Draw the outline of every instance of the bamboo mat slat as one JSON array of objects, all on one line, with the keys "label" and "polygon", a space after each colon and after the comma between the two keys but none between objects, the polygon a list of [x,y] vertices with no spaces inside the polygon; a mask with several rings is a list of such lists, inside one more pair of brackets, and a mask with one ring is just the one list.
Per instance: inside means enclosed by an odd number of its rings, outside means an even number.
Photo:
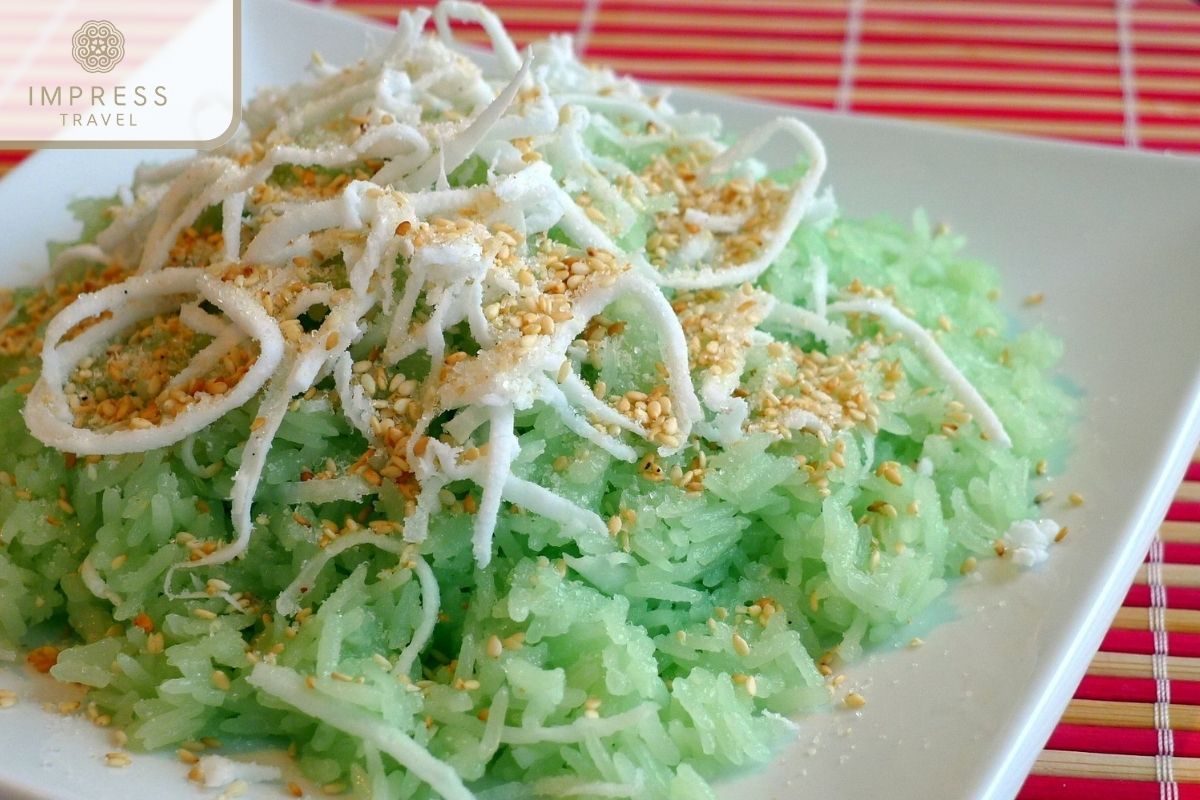
[{"label": "bamboo mat slat", "polygon": [[[1178,0],[803,0],[492,0],[519,44],[559,31],[575,32],[585,58],[647,79],[848,112],[869,113],[1022,134],[1200,156],[1200,4]],[[1161,567],[1143,566],[1083,682],[1021,792],[1020,800],[1200,798],[1200,466],[1197,462],[1176,493],[1174,507],[1159,531]],[[390,22],[405,0],[359,0],[335,3],[346,10]],[[25,153],[0,150],[0,175],[19,163]],[[1169,677],[1172,701],[1155,709],[1160,676]],[[466,27],[459,33],[465,41],[486,45],[482,31]],[[1162,586],[1149,583],[1156,572]]]}]

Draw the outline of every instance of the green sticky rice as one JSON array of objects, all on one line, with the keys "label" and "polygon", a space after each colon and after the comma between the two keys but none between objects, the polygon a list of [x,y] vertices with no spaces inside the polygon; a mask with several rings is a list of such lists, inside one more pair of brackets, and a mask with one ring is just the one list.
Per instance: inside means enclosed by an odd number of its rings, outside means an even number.
[{"label": "green sticky rice", "polygon": [[[768,761],[794,730],[786,718],[824,708],[831,698],[817,660],[831,651],[846,660],[893,637],[953,584],[965,559],[989,557],[1012,521],[1037,517],[1034,464],[1062,447],[1070,401],[1051,375],[1062,346],[1040,327],[1017,333],[996,302],[996,272],[961,255],[958,237],[935,232],[919,214],[912,224],[835,218],[828,227],[806,222],[760,284],[789,303],[808,304],[813,260],[827,263],[832,296],[856,280],[888,291],[938,342],[994,409],[1014,442],[1010,451],[982,439],[974,421],[945,429],[950,394],[908,340],[885,336],[876,357],[902,374],[880,406],[878,434],[860,426],[841,434],[844,465],[828,469],[826,494],[811,473],[833,446],[805,433],[783,442],[757,433],[724,450],[705,444],[704,492],[692,495],[612,457],[567,431],[555,413],[539,405],[516,416],[522,454],[513,470],[607,519],[627,509],[637,515],[619,536],[567,533],[545,518],[507,506],[500,514],[491,566],[479,570],[471,556],[471,516],[458,506],[436,517],[421,552],[441,588],[438,624],[409,677],[400,681],[390,670],[422,621],[422,591],[411,561],[369,545],[347,549],[318,572],[291,619],[275,612],[274,600],[317,553],[321,521],[403,519],[404,498],[388,488],[359,502],[288,505],[288,486],[314,464],[351,464],[368,444],[324,398],[297,401],[272,447],[254,508],[258,523],[245,558],[199,571],[258,601],[254,613],[233,610],[223,598],[169,600],[163,592],[167,569],[188,557],[187,539],[230,540],[228,494],[256,403],[234,411],[185,443],[144,454],[77,460],[46,448],[27,433],[20,412],[38,362],[0,359],[0,652],[11,655],[69,629],[52,677],[90,687],[86,701],[128,733],[130,748],[156,751],[203,737],[293,744],[300,770],[317,785],[340,783],[355,797],[432,798],[435,790],[394,755],[413,745],[448,765],[477,797],[493,800],[533,796],[713,798],[711,780]],[[647,367],[647,332],[631,313],[627,330],[602,352],[599,377],[618,387]],[[285,688],[310,676],[316,716],[289,702]],[[875,474],[884,460],[900,463],[899,484]],[[690,469],[694,447],[658,465]],[[857,337],[872,336],[881,324],[863,317],[854,328]],[[873,396],[885,389],[880,369],[865,376]],[[189,589],[193,573],[179,574],[174,588]]]}]

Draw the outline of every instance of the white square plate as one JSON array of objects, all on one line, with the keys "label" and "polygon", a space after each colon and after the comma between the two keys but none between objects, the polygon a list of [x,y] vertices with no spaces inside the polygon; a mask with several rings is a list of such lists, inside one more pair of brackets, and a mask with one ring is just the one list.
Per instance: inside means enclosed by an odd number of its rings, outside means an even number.
[{"label": "white square plate", "polygon": [[[925,647],[876,653],[850,670],[850,680],[870,698],[862,712],[832,711],[804,719],[800,738],[769,767],[723,786],[723,797],[1006,798],[1014,795],[1087,665],[1136,570],[1200,434],[1200,223],[1200,162],[805,111],[801,113],[827,142],[832,167],[828,179],[848,215],[887,213],[906,219],[917,206],[969,237],[969,253],[998,266],[1018,324],[1042,321],[1066,341],[1065,373],[1085,392],[1084,413],[1058,496],[1079,490],[1088,500],[1080,511],[1051,510],[1073,531],[1039,572],[1016,575],[997,566],[953,592],[954,619],[932,630]],[[171,757],[138,757],[123,771],[103,767],[103,753],[112,747],[90,723],[50,715],[28,700],[0,713],[0,796],[74,800],[211,797],[183,781],[183,767]],[[8,284],[31,280],[44,265],[44,241],[70,238],[75,227],[65,209],[70,197],[108,193],[128,179],[145,152],[59,151],[39,153],[0,182],[0,220],[4,220],[6,253],[0,275]],[[299,79],[310,51],[319,50],[335,63],[351,61],[386,32],[357,18],[278,0],[251,0],[244,7],[245,90]],[[736,132],[793,109],[680,90],[676,103],[719,113]],[[26,696],[46,689],[11,670],[0,672],[0,688],[18,688]],[[1013,298],[1044,291],[1044,306],[1019,310]],[[260,797],[283,796],[276,788],[261,787]]]}]

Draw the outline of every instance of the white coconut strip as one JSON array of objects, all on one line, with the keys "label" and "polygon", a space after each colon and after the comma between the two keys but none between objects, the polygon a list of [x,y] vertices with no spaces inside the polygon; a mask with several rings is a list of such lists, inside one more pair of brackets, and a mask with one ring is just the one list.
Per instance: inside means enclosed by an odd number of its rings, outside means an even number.
[{"label": "white coconut strip", "polygon": [[793,408],[785,411],[779,419],[783,426],[792,430],[810,430],[827,440],[833,437],[832,426],[826,421],[812,412],[806,410]]},{"label": "white coconut strip", "polygon": [[454,313],[458,293],[463,289],[463,282],[458,282],[446,288],[441,297],[435,305],[423,329],[425,340],[425,349],[430,359],[430,375],[436,375],[440,372],[445,356],[445,331],[454,324]]},{"label": "white coconut strip", "polygon": [[490,132],[489,140],[508,142],[520,138],[544,136],[553,133],[559,124],[559,115],[558,108],[544,84],[534,80],[534,85],[541,91],[534,100],[524,102],[521,115],[511,114],[499,120]]},{"label": "white coconut strip", "polygon": [[336,390],[341,401],[344,415],[365,438],[372,441],[375,437],[371,427],[371,421],[374,417],[374,409],[370,399],[366,397],[361,385],[352,384],[352,372],[353,360],[348,352],[342,352],[335,361],[333,370]]},{"label": "white coconut strip", "polygon": [[823,144],[809,127],[795,118],[784,117],[765,124],[752,131],[709,163],[702,175],[702,179],[725,173],[760,150],[776,133],[789,133],[799,141],[808,158],[805,174],[794,186],[787,207],[756,257],[740,264],[668,273],[656,272],[658,283],[680,289],[698,289],[734,285],[754,281],[765,271],[784,249],[802,220],[815,195],[826,168],[827,159]]},{"label": "white coconut strip", "polygon": [[385,251],[395,236],[395,231],[400,222],[407,219],[410,223],[415,221],[401,206],[390,192],[378,188],[371,192],[366,193],[364,198],[365,212],[364,217],[370,220],[370,226],[359,257],[348,269],[348,278],[351,289],[360,297],[367,293],[371,281],[379,268]]},{"label": "white coconut strip", "polygon": [[414,262],[410,260],[409,271],[401,296],[392,317],[383,355],[386,362],[393,364],[401,360],[401,352],[411,352],[410,348],[414,347],[413,338],[410,328],[413,313],[426,279],[424,269]]},{"label": "white coconut strip", "polygon": [[431,569],[422,557],[414,554],[411,558],[413,570],[419,580],[421,591],[421,618],[408,644],[398,656],[393,669],[393,674],[410,676],[414,665],[421,652],[428,644],[432,636],[440,609],[440,595],[438,583]]},{"label": "white coconut strip", "polygon": [[[452,480],[476,479],[477,463],[468,468],[459,465],[461,448],[452,447],[436,439],[426,439],[425,433],[439,410],[436,406],[425,411],[415,424],[406,449],[408,460],[421,487],[416,500],[414,512],[406,519],[404,537],[409,542],[422,542],[427,535],[430,516],[441,509],[439,491]],[[421,456],[417,456],[415,450],[417,443],[426,440],[426,452]]]},{"label": "white coconut strip", "polygon": [[850,336],[849,329],[830,321],[822,314],[777,300],[772,304],[765,321],[777,324],[796,331],[809,333],[830,344],[838,344],[847,340]]},{"label": "white coconut strip", "polygon": [[631,463],[638,458],[635,450],[607,433],[598,430],[572,407],[564,393],[549,378],[543,378],[539,383],[540,399],[553,409],[569,430],[599,447],[617,459]]},{"label": "white coconut strip", "polygon": [[442,509],[438,493],[449,483],[449,479],[433,470],[426,468],[424,476],[418,469],[417,476],[420,487],[413,511],[405,520],[404,540],[408,542],[417,543],[424,542],[428,535],[430,518]]},{"label": "white coconut strip", "polygon": [[390,792],[387,776],[379,750],[368,743],[363,743],[362,747],[367,774],[370,784],[367,790],[369,792],[368,797],[377,798],[387,797]]},{"label": "white coconut strip", "polygon": [[512,464],[520,450],[514,430],[514,410],[509,404],[490,409],[488,450],[482,461],[482,473],[478,481],[482,489],[478,510],[475,516],[472,540],[474,557],[479,566],[484,569],[490,562],[492,555],[492,540],[506,479],[510,476]]},{"label": "white coconut strip", "polygon": [[408,546],[403,541],[375,533],[369,530],[361,530],[356,532],[337,537],[334,541],[311,557],[304,565],[290,584],[282,590],[276,599],[275,606],[278,613],[289,617],[300,611],[299,598],[311,589],[318,575],[331,560],[349,549],[363,545],[369,545],[401,557]]},{"label": "white coconut strip", "polygon": [[241,249],[241,239],[242,217],[246,200],[246,194],[243,190],[227,196],[222,203],[222,232],[224,257],[230,261],[235,261],[239,258]]},{"label": "white coconut strip", "polygon": [[198,333],[215,338],[219,336],[231,327],[218,316],[205,311],[201,308],[199,303],[185,303],[179,307],[180,321],[189,328]]},{"label": "white coconut strip", "polygon": [[332,301],[334,290],[330,284],[320,283],[302,289],[283,310],[282,317],[286,319],[299,317],[315,305],[329,305]]},{"label": "white coconut strip", "polygon": [[601,113],[611,117],[620,117],[652,124],[660,131],[671,131],[675,127],[665,117],[653,109],[642,98],[626,98],[578,93],[561,93],[556,98],[560,105],[572,105],[581,106]]},{"label": "white coconut strip", "polygon": [[489,38],[499,67],[510,75],[518,72],[523,66],[516,47],[498,16],[485,6],[479,3],[459,0],[443,0],[435,6],[433,16],[439,36],[447,46],[456,46],[457,42],[449,23],[451,19],[462,22],[475,22],[481,26]]},{"label": "white coconut strip", "polygon": [[291,396],[286,390],[286,376],[280,372],[268,385],[258,410],[255,424],[243,448],[242,460],[234,477],[231,492],[231,515],[235,537],[232,542],[197,560],[177,563],[173,568],[190,569],[225,563],[242,555],[247,549],[254,526],[251,508],[269,449],[280,424],[287,411]]},{"label": "white coconut strip", "polygon": [[567,530],[577,529],[581,527],[601,535],[607,535],[607,527],[604,521],[595,513],[579,506],[539,485],[510,474],[504,482],[503,498],[513,504],[554,521]]},{"label": "white coconut strip", "polygon": [[229,798],[242,794],[231,786],[239,781],[243,784],[257,784],[274,783],[282,780],[282,771],[278,766],[261,764],[254,762],[237,761],[217,754],[209,754],[200,757],[198,765],[204,787],[212,789],[230,786],[224,796]]},{"label": "white coconut strip", "polygon": [[317,505],[341,501],[357,501],[378,491],[358,475],[344,475],[332,478],[280,483],[275,488],[281,503],[288,505],[306,504]]},{"label": "white coconut strip", "polygon": [[307,341],[301,343],[287,383],[289,394],[294,395],[305,391],[323,376],[342,352],[346,351],[358,338],[361,332],[359,326],[364,314],[375,304],[374,297],[354,297],[347,301],[334,304],[320,327],[306,335]]},{"label": "white coconut strip", "polygon": [[280,263],[279,254],[290,243],[301,235],[328,228],[359,229],[363,227],[361,212],[362,194],[368,187],[380,190],[366,181],[355,181],[350,183],[342,193],[329,199],[293,207],[285,214],[264,225],[247,247],[243,260],[249,263]]},{"label": "white coconut strip", "polygon": [[750,218],[749,212],[735,215],[724,215],[712,214],[693,208],[688,208],[683,215],[683,221],[706,229],[714,233],[736,233]]},{"label": "white coconut strip", "polygon": [[163,390],[166,395],[200,377],[209,374],[216,365],[236,346],[247,337],[241,330],[228,324],[225,329],[212,341],[194,355],[189,363],[167,383]]},{"label": "white coconut strip", "polygon": [[366,742],[395,759],[402,768],[420,778],[445,800],[473,800],[473,796],[451,766],[436,758],[397,727],[354,706],[323,695],[307,688],[304,677],[287,667],[258,663],[247,679],[252,686],[325,724]]},{"label": "white coconut strip", "polygon": [[[290,145],[273,147],[253,168],[242,169],[227,161],[201,160],[189,169],[185,179],[177,179],[159,205],[154,224],[149,233],[139,272],[153,271],[163,263],[178,234],[206,208],[220,199],[226,204],[255,184],[264,181],[278,164],[292,164],[333,168],[345,166],[367,156],[388,156],[396,166],[411,169],[428,156],[429,146],[424,137],[412,127],[398,122],[371,128],[349,145],[328,145],[310,149]],[[231,224],[224,219],[240,219],[240,211],[235,207],[222,215],[227,258],[234,259],[238,256],[229,243],[236,241],[240,248],[240,224],[232,238]],[[187,200],[199,190],[199,195]],[[240,201],[244,209],[245,197]]]},{"label": "white coconut strip", "polygon": [[178,304],[178,300],[168,297],[134,299],[112,310],[110,318],[101,320],[57,347],[51,358],[56,364],[70,365],[65,369],[70,370],[85,357],[104,349],[103,345],[113,338],[126,332],[138,323],[155,316],[173,311]]},{"label": "white coconut strip", "polygon": [[744,365],[744,356],[736,372],[707,377],[702,382],[700,395],[704,403],[715,415],[709,437],[723,446],[728,446],[744,437],[744,424],[749,415],[749,407],[745,400],[731,395],[732,391],[738,384]]},{"label": "white coconut strip", "polygon": [[229,592],[223,591],[212,594],[205,590],[199,590],[187,592],[174,592],[171,588],[171,583],[174,573],[174,568],[168,570],[167,577],[164,581],[164,596],[170,600],[202,600],[220,599],[226,602],[232,612],[236,614],[246,614],[246,608],[240,599]]},{"label": "white coconut strip", "polygon": [[505,726],[502,735],[503,743],[513,745],[532,745],[542,743],[570,744],[581,742],[588,738],[604,738],[633,727],[657,712],[657,706],[653,703],[647,702],[627,711],[609,717],[599,718],[580,717],[570,724],[555,726],[528,725],[519,727]]},{"label": "white coconut strip", "polygon": [[[163,300],[173,295],[194,293],[200,273],[196,270],[177,268],[158,276],[136,276],[93,292],[79,295],[50,321],[45,331],[42,352],[42,378],[50,384],[60,387],[67,374],[102,338],[114,335],[132,324],[179,303]],[[112,318],[97,322],[91,328],[60,347],[59,342],[79,323],[101,316],[107,311]]]},{"label": "white coconut strip", "polygon": [[[343,88],[338,88],[331,94],[320,96],[306,102],[297,102],[295,97],[288,106],[290,112],[278,117],[275,127],[279,133],[293,134],[347,110],[357,102],[371,98],[375,93],[374,80],[376,72],[360,73],[364,78]],[[334,80],[313,88],[327,88],[330,83],[335,83],[340,76],[335,76]]]},{"label": "white coconut strip", "polygon": [[71,266],[82,263],[93,263],[106,266],[110,263],[109,256],[102,248],[95,244],[80,244],[66,248],[57,255],[53,261],[46,279],[47,286],[66,269]]},{"label": "white coconut strip", "polygon": [[[252,397],[274,371],[282,357],[283,341],[277,326],[249,292],[238,287],[212,280],[196,270],[179,268],[136,277],[89,295],[82,295],[56,316],[48,326],[43,351],[43,371],[23,410],[27,425],[34,436],[53,448],[76,453],[104,455],[146,451],[170,445],[206,427],[232,409],[240,406]],[[63,375],[76,365],[71,362],[59,362],[55,350],[64,333],[80,321],[117,306],[131,296],[153,297],[177,292],[191,285],[224,312],[228,319],[259,342],[259,354],[254,364],[230,391],[218,397],[205,396],[168,421],[156,426],[107,432],[76,428],[62,392]]]},{"label": "white coconut strip", "polygon": [[376,124],[364,132],[351,143],[325,145],[312,148],[306,148],[293,145],[276,145],[266,155],[263,162],[272,168],[281,164],[335,168],[342,167],[368,157],[378,157],[396,160],[414,167],[429,156],[430,147],[426,138],[415,127],[399,122]]},{"label": "white coconut strip", "polygon": [[413,249],[409,241],[405,238],[395,237],[384,251],[379,267],[379,286],[381,290],[381,309],[384,314],[391,314],[395,308],[394,288],[395,284],[394,275],[397,268],[399,259],[402,255],[411,259]]},{"label": "white coconut strip", "polygon": [[122,598],[104,581],[90,561],[90,556],[82,561],[79,567],[79,575],[82,582],[91,594],[97,598],[108,602],[116,606],[123,602]]},{"label": "white coconut strip", "polygon": [[134,170],[134,182],[136,186],[158,184],[164,184],[176,178],[187,170],[197,159],[191,156],[185,156],[161,164],[151,163],[139,164]]},{"label": "white coconut strip", "polygon": [[[470,206],[491,196],[494,192],[490,186],[478,186],[469,188],[456,188],[441,190],[430,190],[407,193],[406,197],[415,215],[424,219],[447,214]],[[373,180],[380,178],[378,172]],[[392,181],[379,181],[384,184]]]},{"label": "white coconut strip", "polygon": [[605,425],[616,425],[643,438],[648,438],[648,433],[642,425],[596,397],[592,390],[572,369],[558,386],[571,404]]},{"label": "white coconut strip", "polygon": [[638,300],[648,318],[658,330],[663,361],[667,368],[667,384],[673,399],[673,409],[678,422],[680,447],[663,446],[658,449],[661,455],[668,455],[678,451],[686,442],[693,423],[703,415],[691,380],[686,339],[681,326],[669,302],[663,293],[650,283],[639,277],[630,275],[623,283],[623,290]]},{"label": "white coconut strip", "polygon": [[483,295],[483,286],[481,280],[473,280],[465,287],[466,295],[465,299],[467,312],[467,319],[472,336],[479,346],[485,348],[494,346],[496,341],[483,311],[484,300]]},{"label": "white coconut strip", "polygon": [[812,275],[813,311],[819,317],[823,318],[827,315],[829,284],[828,266],[824,260],[818,257],[811,262]]},{"label": "white coconut strip", "polygon": [[206,466],[200,465],[195,456],[195,449],[196,435],[194,434],[185,438],[179,446],[179,456],[186,469],[194,475],[206,479],[210,479],[220,472],[224,465],[223,461],[219,459]]},{"label": "white coconut strip", "polygon": [[930,333],[913,320],[905,315],[889,301],[873,298],[835,302],[827,310],[832,314],[865,314],[877,317],[909,338],[937,374],[974,416],[983,432],[989,439],[1006,448],[1011,447],[1012,442],[998,417],[979,392],[952,362]]},{"label": "white coconut strip", "polygon": [[559,204],[563,211],[560,224],[564,231],[580,249],[594,248],[611,252],[621,260],[628,261],[648,274],[652,269],[641,253],[626,253],[610,238],[608,234],[593,222],[566,191],[555,183],[554,188]]},{"label": "white coconut strip", "polygon": [[208,207],[225,198],[230,192],[246,188],[237,184],[250,172],[227,158],[206,157],[196,161],[170,184],[170,188],[159,205],[147,237],[137,272],[143,274],[160,269],[167,261],[180,233]]},{"label": "white coconut strip", "polygon": [[[470,157],[479,145],[489,134],[492,128],[505,114],[518,93],[530,67],[531,59],[527,57],[509,84],[497,95],[496,99],[481,111],[472,122],[439,147],[435,157],[431,156],[414,172],[404,178],[405,186],[415,189],[426,188],[441,176],[447,175]],[[376,173],[376,182],[383,182]]]},{"label": "white coconut strip", "polygon": [[428,8],[420,7],[412,10],[401,10],[398,15],[396,32],[386,46],[382,55],[382,63],[393,64],[399,64],[409,57],[419,40],[422,32],[431,16],[431,12]]},{"label": "white coconut strip", "polygon": [[482,735],[479,740],[478,747],[479,759],[481,763],[488,763],[498,750],[501,743],[501,738],[509,705],[509,695],[507,687],[501,687],[495,692]]}]

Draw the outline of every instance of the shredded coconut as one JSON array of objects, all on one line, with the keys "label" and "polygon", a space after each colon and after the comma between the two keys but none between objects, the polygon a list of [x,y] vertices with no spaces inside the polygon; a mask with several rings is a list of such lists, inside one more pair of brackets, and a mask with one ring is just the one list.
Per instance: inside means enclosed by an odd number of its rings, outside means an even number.
[{"label": "shredded coconut", "polygon": [[1035,568],[1047,560],[1049,556],[1049,549],[1062,527],[1056,522],[1049,519],[1021,520],[1013,523],[1003,537],[1006,553],[1010,555],[1013,562],[1022,568],[1027,569]]}]

